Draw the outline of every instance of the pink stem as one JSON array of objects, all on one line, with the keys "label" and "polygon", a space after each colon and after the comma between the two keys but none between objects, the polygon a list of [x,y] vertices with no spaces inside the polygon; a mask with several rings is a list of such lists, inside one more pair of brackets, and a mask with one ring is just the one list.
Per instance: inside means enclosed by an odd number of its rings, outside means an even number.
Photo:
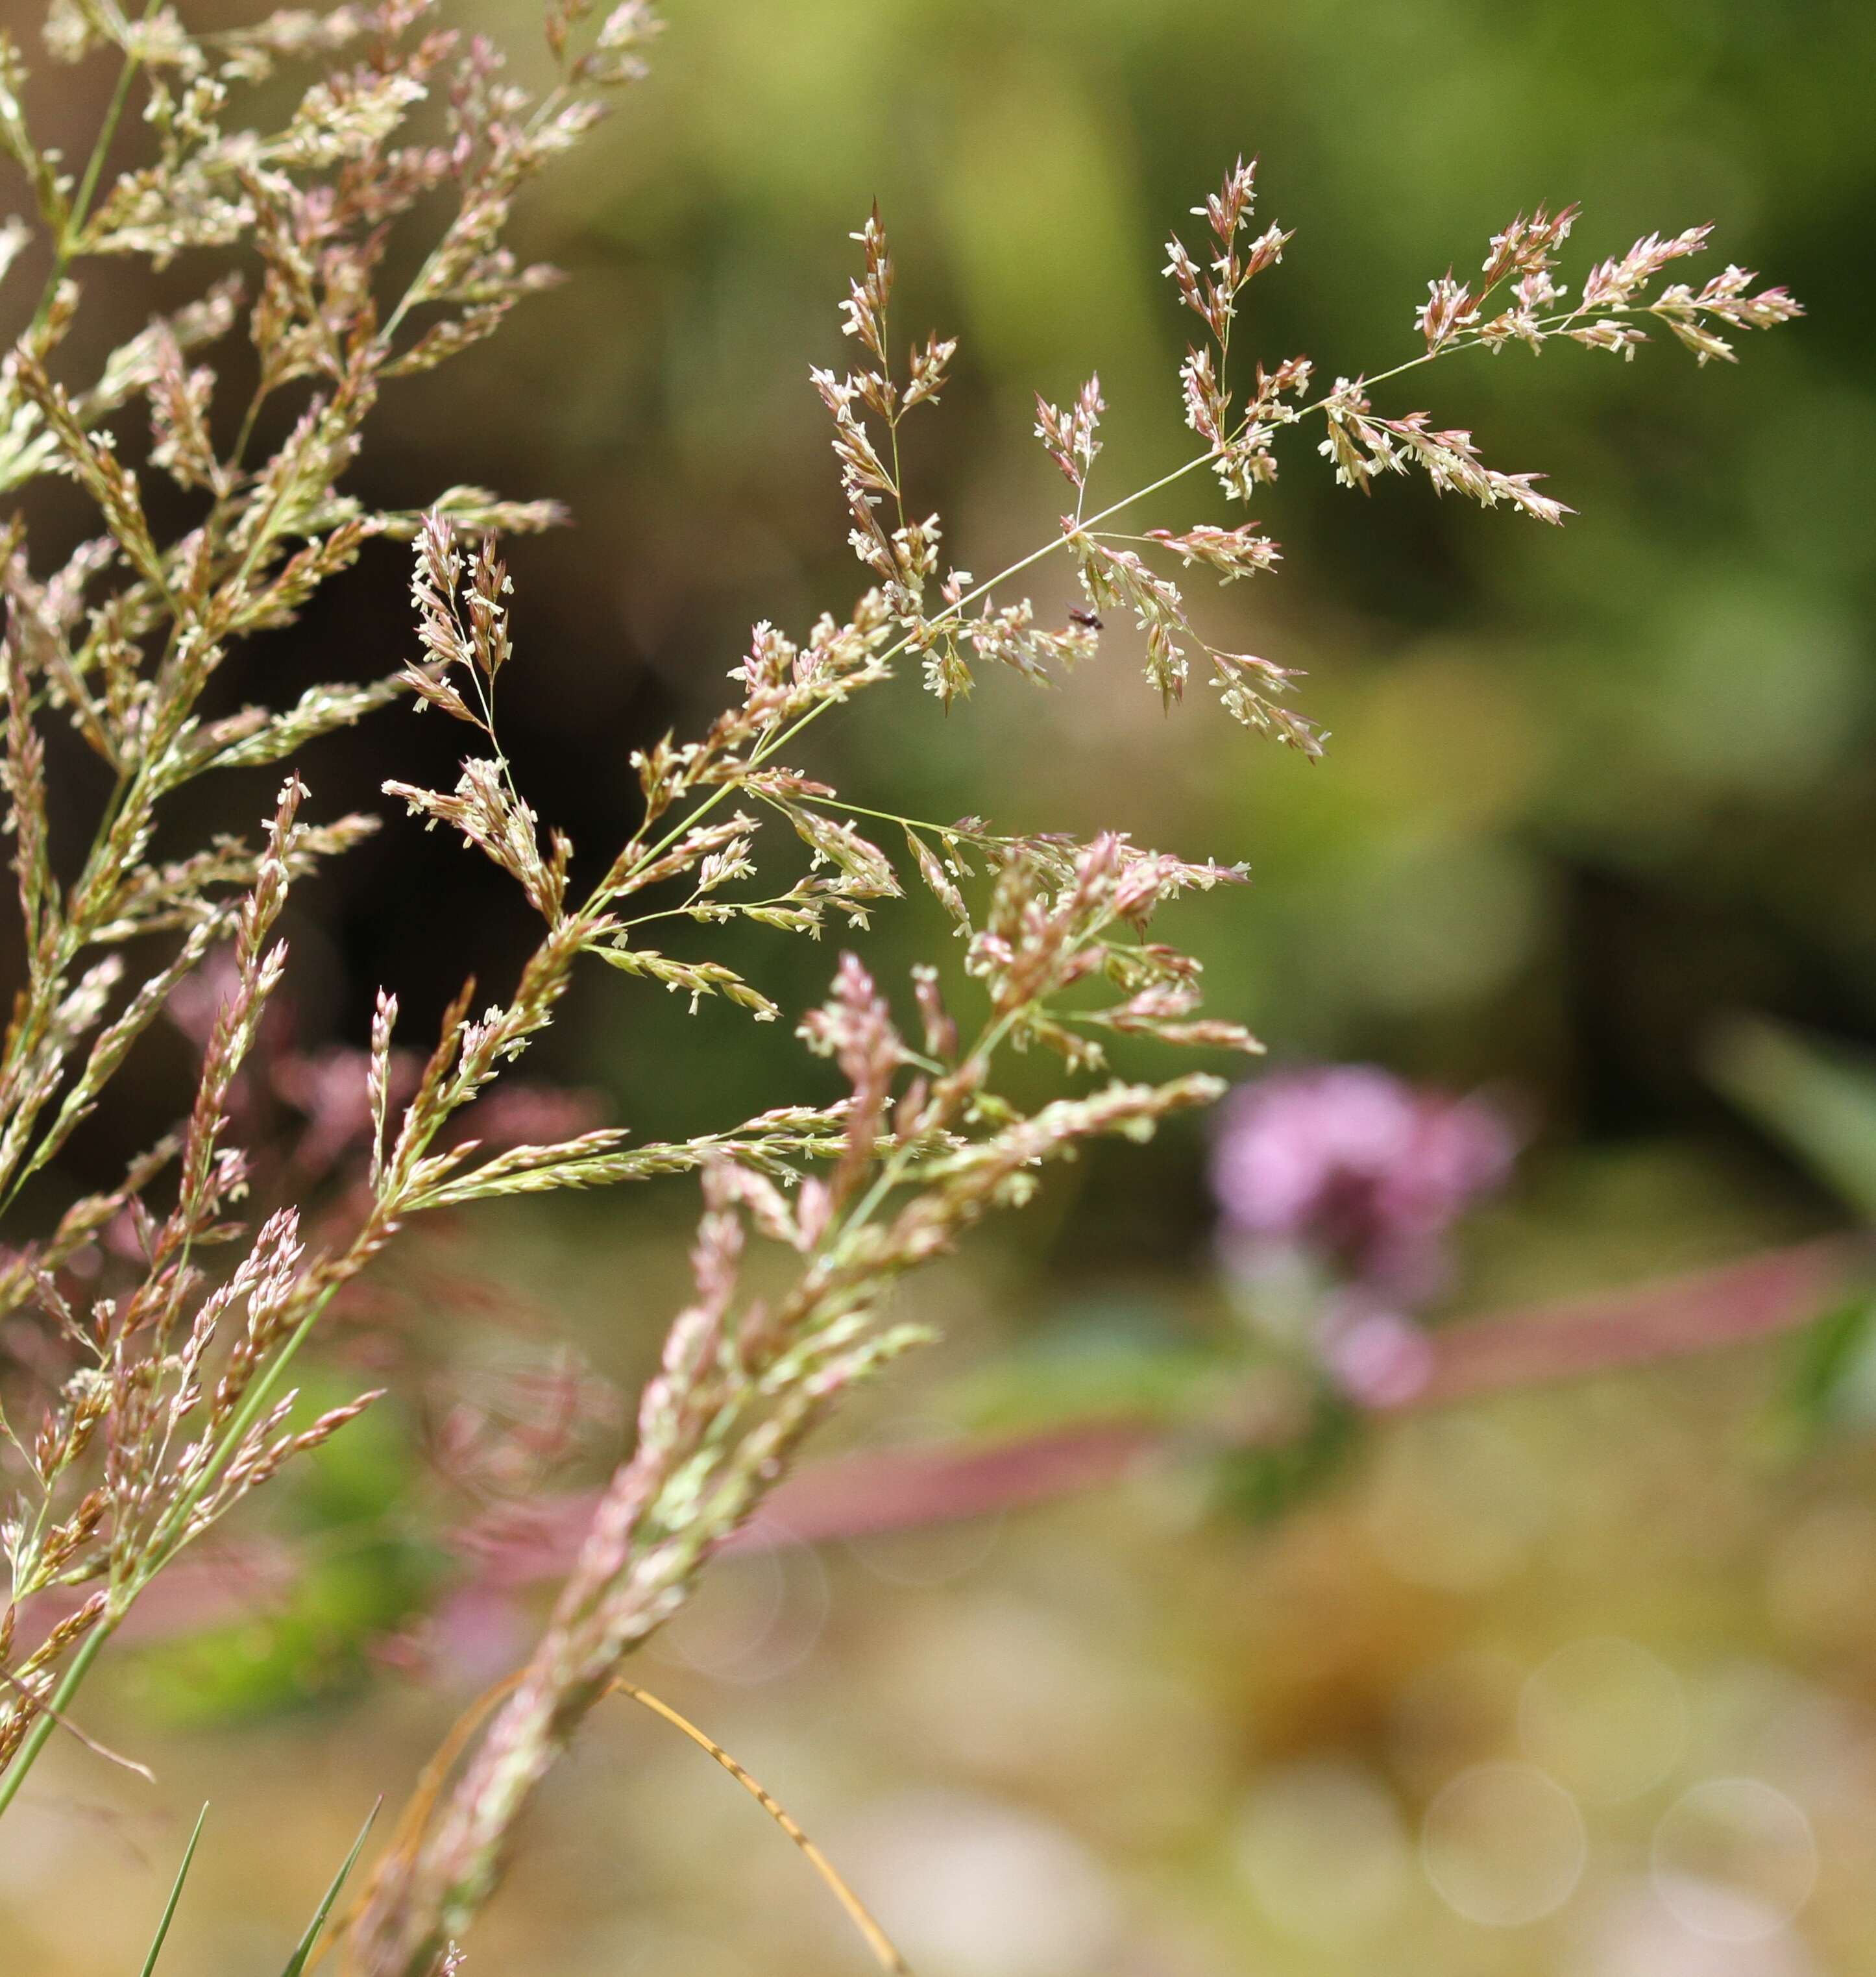
[{"label": "pink stem", "polygon": [[[1808,1243],[1631,1289],[1457,1322],[1433,1331],[1432,1371],[1412,1394],[1376,1412],[1419,1411],[1504,1390],[1590,1377],[1747,1342],[1793,1329],[1816,1318],[1826,1299],[1870,1258],[1865,1243],[1841,1237]],[[728,1550],[782,1541],[816,1542],[963,1519],[1078,1493],[1116,1480],[1148,1461],[1190,1448],[1192,1437],[1153,1420],[1119,1418],[1080,1424],[1014,1439],[951,1441],[850,1455],[804,1466],[778,1489],[760,1517],[731,1540]],[[550,1499],[471,1536],[484,1583],[508,1586],[560,1575],[568,1569],[596,1498],[583,1493]],[[1222,1436],[1225,1446],[1251,1447],[1280,1439],[1283,1431],[1266,1418]]]}]

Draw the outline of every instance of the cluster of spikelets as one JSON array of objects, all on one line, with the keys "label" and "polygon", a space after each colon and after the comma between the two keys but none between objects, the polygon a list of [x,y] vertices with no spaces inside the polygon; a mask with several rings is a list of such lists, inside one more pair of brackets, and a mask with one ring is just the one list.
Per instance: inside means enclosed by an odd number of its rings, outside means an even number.
[{"label": "cluster of spikelets", "polygon": [[[414,1216],[497,1196],[702,1171],[697,1276],[550,1628],[433,1813],[386,1854],[351,1936],[361,1968],[403,1977],[454,1967],[517,1818],[625,1655],[685,1599],[701,1566],[773,1485],[802,1436],[856,1382],[919,1335],[884,1308],[894,1282],[995,1209],[1021,1204],[1039,1170],[1096,1135],[1144,1136],[1217,1079],[1080,1084],[1026,1113],[996,1088],[1003,1055],[1039,1045],[1079,1080],[1101,1072],[1104,1033],[1215,1051],[1256,1048],[1237,1026],[1199,1015],[1197,963],[1148,936],[1161,905],[1241,873],[1135,847],[1120,833],[1072,845],[850,805],[791,763],[793,744],[828,709],[888,679],[908,658],[948,703],[987,662],[1035,678],[1095,652],[1110,614],[1129,612],[1170,701],[1201,651],[1226,706],[1311,754],[1320,739],[1283,701],[1291,682],[1261,658],[1214,648],[1161,563],[1227,582],[1270,571],[1277,546],[1252,523],[1120,533],[1106,523],[1186,474],[1213,469],[1234,501],[1271,482],[1286,427],[1319,417],[1322,451],[1351,486],[1422,470],[1436,487],[1557,520],[1564,511],[1422,412],[1383,418],[1361,378],[1310,399],[1300,356],[1234,384],[1233,330],[1249,285],[1290,236],[1251,232],[1253,173],[1242,163],[1195,210],[1210,234],[1205,258],[1168,249],[1178,295],[1205,325],[1179,375],[1199,451],[1177,474],[1088,514],[1104,406],[1096,379],[1065,409],[1038,401],[1036,434],[1075,491],[1058,536],[985,583],[943,566],[937,517],[907,499],[900,427],[936,401],[956,345],[936,336],[895,366],[888,332],[893,264],[876,214],[844,312],[858,368],[818,371],[857,551],[872,587],[799,642],[759,625],[716,720],[634,757],[643,795],[638,827],[590,874],[517,789],[497,735],[500,675],[514,661],[499,532],[546,527],[553,505],[456,487],[421,513],[378,511],[345,490],[381,391],[488,335],[553,270],[517,266],[502,236],[517,195],[637,78],[656,23],[641,1],[553,0],[545,22],[557,80],[539,101],[507,79],[490,45],[438,25],[425,0],[279,14],[248,30],[193,36],[168,6],[56,0],[45,28],[61,61],[107,52],[121,82],[81,175],[35,142],[24,61],[0,36],[0,142],[22,176],[38,222],[0,227],[0,266],[45,264],[38,296],[0,371],[0,493],[74,483],[98,530],[56,569],[36,568],[18,506],[2,539],[6,783],[22,970],[0,1052],[0,1204],[24,1222],[0,1255],[0,1311],[34,1314],[37,1381],[7,1373],[0,1812],[9,1804],[103,1646],[153,1579],[285,1464],[335,1433],[372,1396],[302,1422],[286,1381],[294,1356],[335,1298]],[[244,1212],[256,1180],[230,1094],[261,1048],[263,1021],[289,964],[276,927],[290,889],[375,827],[373,819],[312,821],[292,764],[309,743],[408,698],[473,735],[451,791],[388,785],[424,823],[457,833],[513,878],[541,922],[539,942],[506,998],[475,1008],[467,984],[414,1063],[384,993],[358,1057],[364,1173],[345,1218],[303,1230],[293,1202]],[[761,1021],[781,1014],[761,989],[715,962],[673,959],[642,938],[656,920],[736,919],[811,936],[922,884],[955,922],[976,1014],[954,1015],[926,968],[903,1022],[851,955],[799,1030],[850,1091],[827,1107],[784,1107],[675,1144],[633,1145],[619,1130],[519,1144],[477,1135],[477,1107],[552,1021],[586,958],[685,995],[728,997]],[[1572,215],[1517,221],[1491,244],[1481,279],[1432,284],[1422,354],[1397,371],[1469,348],[1558,338],[1631,355],[1645,321],[1662,322],[1703,361],[1797,311],[1729,268],[1701,289],[1647,292],[1705,231],[1650,239],[1595,269],[1569,309],[1553,275]],[[205,693],[256,637],[290,620],[380,536],[415,541],[418,649],[400,671],[312,688],[290,707],[202,712]],[[217,985],[190,1114],[113,1186],[53,1210],[56,1161],[132,1050],[192,982]],[[84,378],[64,375],[83,272],[107,256],[216,271]],[[167,804],[199,777],[288,764],[257,837],[225,837],[179,859],[153,851]],[[101,761],[109,789],[88,843],[52,842],[44,730],[64,723]],[[1068,558],[1085,596],[1046,628],[1015,578],[1052,550]],[[265,135],[242,121],[246,91],[312,64],[283,127]],[[755,1296],[738,1263],[751,1233],[791,1253],[788,1286]],[[757,865],[775,825],[798,845],[766,883]]]}]

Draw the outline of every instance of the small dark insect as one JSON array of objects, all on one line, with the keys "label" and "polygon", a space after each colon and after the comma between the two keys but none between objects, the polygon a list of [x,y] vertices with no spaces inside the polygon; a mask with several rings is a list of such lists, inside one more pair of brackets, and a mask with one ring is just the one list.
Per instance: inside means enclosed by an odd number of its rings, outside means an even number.
[{"label": "small dark insect", "polygon": [[1073,623],[1098,633],[1105,629],[1102,619],[1094,612],[1082,607],[1075,606],[1069,609],[1068,616]]}]

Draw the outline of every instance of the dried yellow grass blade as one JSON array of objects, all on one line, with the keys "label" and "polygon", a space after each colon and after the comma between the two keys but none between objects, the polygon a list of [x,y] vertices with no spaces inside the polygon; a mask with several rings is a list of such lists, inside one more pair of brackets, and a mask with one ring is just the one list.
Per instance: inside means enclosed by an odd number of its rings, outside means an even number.
[{"label": "dried yellow grass blade", "polygon": [[798,1847],[852,1921],[881,1968],[898,1977],[913,1977],[910,1965],[847,1882],[793,1817],[737,1760],[699,1728],[657,1697],[627,1681],[616,1678],[610,1686],[672,1725],[706,1752],[738,1781]]}]

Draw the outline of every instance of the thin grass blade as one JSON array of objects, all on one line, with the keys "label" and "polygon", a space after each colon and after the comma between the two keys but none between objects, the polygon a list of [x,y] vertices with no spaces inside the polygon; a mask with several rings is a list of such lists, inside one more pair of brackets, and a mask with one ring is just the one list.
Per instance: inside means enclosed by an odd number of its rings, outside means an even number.
[{"label": "thin grass blade", "polygon": [[345,1859],[325,1893],[319,1907],[281,1974],[281,1977],[302,1977],[315,1946],[347,1879],[357,1861],[382,1804],[381,1797],[373,1807]]},{"label": "thin grass blade", "polygon": [[794,1818],[729,1752],[660,1698],[622,1678],[615,1678],[609,1685],[612,1692],[626,1695],[674,1726],[705,1751],[735,1779],[798,1848],[854,1923],[881,1969],[896,1977],[914,1977],[908,1962],[858,1896]]},{"label": "thin grass blade", "polygon": [[151,1977],[175,1914],[186,1880],[188,1876],[209,1808],[206,1801],[197,1820],[176,1875],[163,1913],[138,1976]]}]

